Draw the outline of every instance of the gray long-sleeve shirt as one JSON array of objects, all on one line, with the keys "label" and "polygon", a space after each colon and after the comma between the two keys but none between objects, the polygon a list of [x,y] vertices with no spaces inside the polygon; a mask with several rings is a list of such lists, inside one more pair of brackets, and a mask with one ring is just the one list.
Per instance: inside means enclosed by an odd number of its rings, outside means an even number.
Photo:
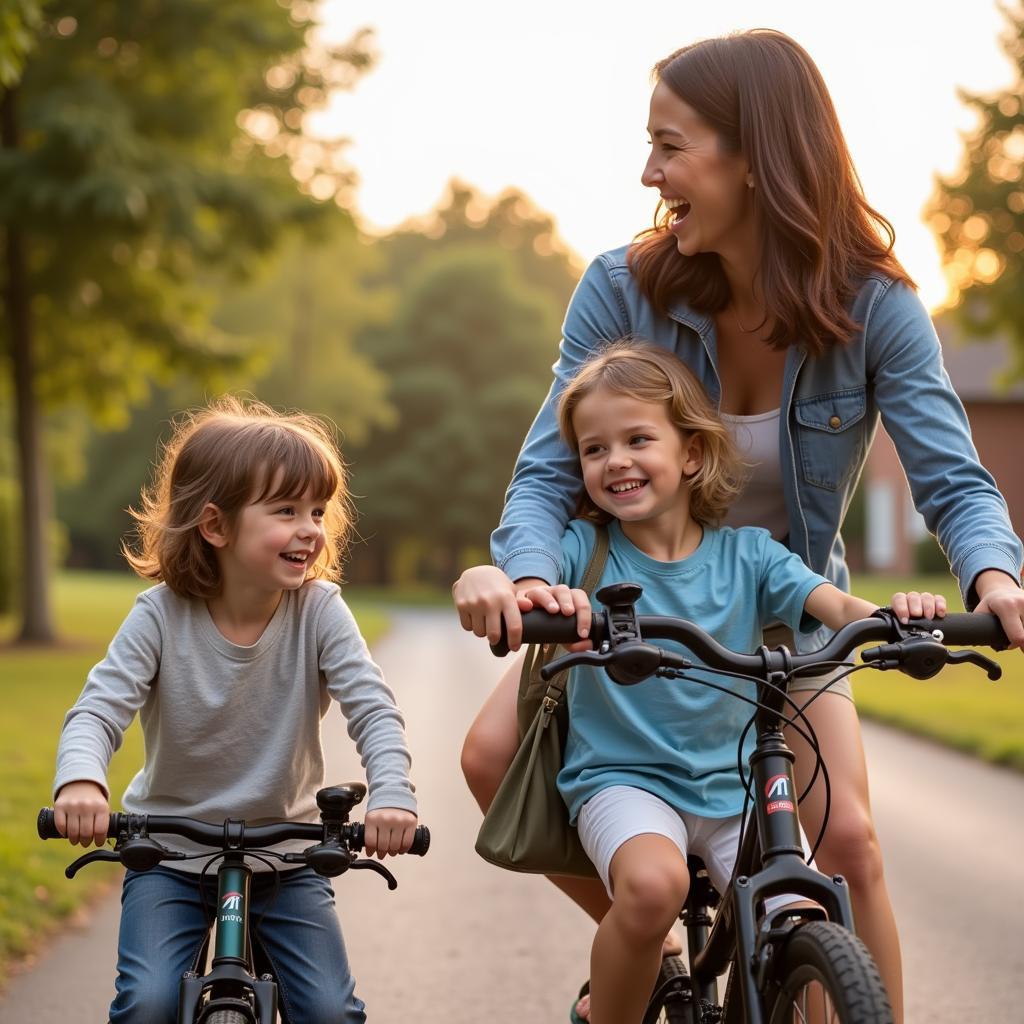
[{"label": "gray long-sleeve shirt", "polygon": [[[58,751],[54,793],[70,781],[91,780],[107,789],[106,769],[136,711],[140,716],[145,742],[145,764],[123,793],[123,809],[138,813],[184,815],[216,822],[230,816],[254,823],[286,819],[318,821],[315,793],[325,780],[320,724],[332,698],[340,704],[366,773],[368,788],[367,810],[389,806],[416,812],[402,717],[336,585],[314,580],[295,591],[286,591],[262,637],[250,647],[229,642],[215,627],[204,602],[181,598],[162,583],[140,594],[101,662],[91,670],[81,696],[65,718]],[[185,861],[173,866],[197,870],[201,862]],[[169,846],[192,850],[191,843],[175,839]]]}]

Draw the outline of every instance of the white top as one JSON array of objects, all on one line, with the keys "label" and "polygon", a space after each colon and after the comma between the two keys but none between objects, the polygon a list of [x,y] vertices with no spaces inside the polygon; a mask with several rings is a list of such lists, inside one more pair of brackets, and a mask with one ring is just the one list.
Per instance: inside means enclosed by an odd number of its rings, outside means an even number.
[{"label": "white top", "polygon": [[723,525],[730,527],[757,526],[767,529],[775,540],[782,541],[789,534],[789,520],[783,492],[779,445],[779,431],[780,409],[749,416],[739,416],[722,413],[721,418],[732,434],[747,469],[747,479],[743,490],[726,514]]}]

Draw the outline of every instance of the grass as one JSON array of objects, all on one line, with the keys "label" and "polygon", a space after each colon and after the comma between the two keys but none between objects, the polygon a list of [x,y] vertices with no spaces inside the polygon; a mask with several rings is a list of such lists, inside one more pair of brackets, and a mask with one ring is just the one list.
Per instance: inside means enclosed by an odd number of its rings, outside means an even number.
[{"label": "grass", "polygon": [[[857,704],[862,715],[938,741],[994,763],[1024,771],[1024,659],[1020,652],[985,652],[1003,666],[1002,680],[990,682],[983,671],[972,666],[950,666],[932,680],[918,681],[897,673],[859,672],[853,677]],[[896,590],[928,590],[946,595],[951,612],[963,610],[953,581],[948,575],[905,580],[863,577],[854,581],[854,593],[884,605]]]},{"label": "grass", "polygon": [[[4,712],[0,719],[0,819],[6,824],[0,838],[0,982],[11,961],[28,955],[44,936],[114,883],[114,872],[102,868],[84,871],[72,881],[65,880],[62,870],[81,849],[62,842],[40,842],[35,833],[35,815],[41,806],[50,804],[56,749],[64,714],[77,698],[89,669],[102,657],[107,644],[144,583],[128,575],[74,572],[57,577],[53,606],[63,645],[54,649],[23,649],[0,646],[0,677],[3,681]],[[130,728],[110,767],[109,779],[112,792],[119,795],[142,763],[143,751],[141,732],[136,724]],[[366,639],[371,642],[385,631],[388,616],[381,606],[352,602]],[[13,633],[13,622],[0,618],[0,643]]]}]

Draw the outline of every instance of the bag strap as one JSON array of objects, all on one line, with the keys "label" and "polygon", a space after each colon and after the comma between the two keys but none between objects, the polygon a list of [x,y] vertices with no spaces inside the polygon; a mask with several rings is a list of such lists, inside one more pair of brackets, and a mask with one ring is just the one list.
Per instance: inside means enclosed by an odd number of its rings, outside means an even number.
[{"label": "bag strap", "polygon": [[606,564],[609,547],[609,532],[606,524],[595,524],[595,545],[582,578],[580,586],[589,596],[601,578]]},{"label": "bag strap", "polygon": [[[609,532],[606,524],[595,524],[595,544],[581,581],[580,588],[584,590],[589,597],[603,574],[609,549]],[[562,671],[549,681],[542,705],[545,714],[543,722],[545,726],[561,701],[568,681],[568,671]],[[537,645],[536,652],[531,659],[529,655],[525,660],[521,680],[525,681],[529,676],[538,673],[546,660],[545,649],[542,645]],[[548,649],[553,652],[555,647]]]}]

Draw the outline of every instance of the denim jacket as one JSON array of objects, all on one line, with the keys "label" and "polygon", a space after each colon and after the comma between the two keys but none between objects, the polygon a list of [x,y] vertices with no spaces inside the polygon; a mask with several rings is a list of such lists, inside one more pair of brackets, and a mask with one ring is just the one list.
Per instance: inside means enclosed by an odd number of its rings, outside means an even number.
[{"label": "denim jacket", "polygon": [[[1019,581],[1023,547],[1011,528],[1005,501],[979,461],[965,412],[943,367],[941,351],[930,317],[913,290],[880,274],[867,279],[853,301],[850,313],[860,329],[846,345],[834,345],[815,358],[792,346],[787,354],[780,406],[780,450],[784,494],[789,516],[788,546],[812,568],[846,591],[849,581],[840,529],[880,418],[897,449],[917,507],[948,558],[968,608],[977,602],[971,586],[980,571],[995,568]],[[512,578],[537,577],[556,583],[560,572],[560,540],[582,486],[577,457],[559,437],[555,411],[557,396],[587,356],[602,343],[633,337],[673,350],[696,374],[717,406],[721,396],[713,318],[677,302],[664,317],[652,308],[629,271],[624,246],[595,258],[578,284],[566,316],[553,385],[523,445],[491,545],[494,562]]]}]

